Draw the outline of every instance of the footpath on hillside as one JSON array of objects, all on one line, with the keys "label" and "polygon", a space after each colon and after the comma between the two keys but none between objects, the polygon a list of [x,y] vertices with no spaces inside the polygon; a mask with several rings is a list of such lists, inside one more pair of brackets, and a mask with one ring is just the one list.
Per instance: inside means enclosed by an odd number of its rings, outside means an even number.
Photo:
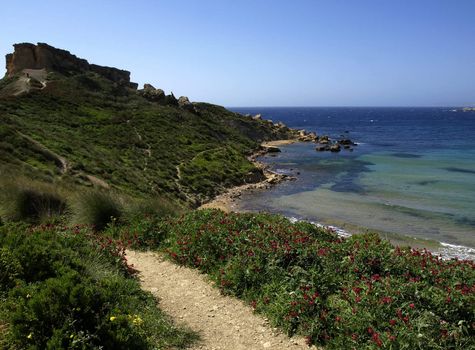
[{"label": "footpath on hillside", "polygon": [[218,289],[213,287],[207,277],[196,270],[179,266],[164,259],[161,255],[151,252],[145,252],[127,251],[128,262],[133,265],[140,273],[139,275],[143,289],[149,291],[158,298],[161,309],[173,318],[177,324],[183,324],[199,334],[201,339],[190,349],[225,350],[274,349],[279,350],[316,349],[315,347],[309,348],[302,337],[289,338],[270,326],[266,319],[254,313],[251,307],[236,298],[221,295]]}]

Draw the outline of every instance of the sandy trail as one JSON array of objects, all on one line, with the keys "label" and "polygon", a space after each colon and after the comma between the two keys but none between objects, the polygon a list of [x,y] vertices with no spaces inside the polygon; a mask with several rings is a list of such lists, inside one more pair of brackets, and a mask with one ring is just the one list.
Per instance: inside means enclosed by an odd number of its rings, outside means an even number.
[{"label": "sandy trail", "polygon": [[251,307],[234,298],[221,295],[218,289],[213,287],[204,275],[195,270],[173,264],[156,253],[128,251],[127,256],[128,260],[140,273],[142,288],[151,292],[159,299],[161,309],[168,314],[179,324],[183,324],[200,334],[201,340],[190,349],[225,350],[241,350],[264,349],[289,350],[308,349],[303,338],[290,338],[271,327],[267,321],[258,315],[254,314]]}]

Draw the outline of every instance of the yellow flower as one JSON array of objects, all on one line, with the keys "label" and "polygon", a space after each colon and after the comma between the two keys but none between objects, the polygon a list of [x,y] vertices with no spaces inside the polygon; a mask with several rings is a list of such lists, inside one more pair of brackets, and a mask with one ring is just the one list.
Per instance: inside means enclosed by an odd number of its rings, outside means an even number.
[{"label": "yellow flower", "polygon": [[71,339],[74,338],[74,334],[71,334],[70,337]]},{"label": "yellow flower", "polygon": [[135,325],[141,325],[143,322],[143,320],[138,316],[136,314],[132,322]]},{"label": "yellow flower", "polygon": [[32,339],[33,335],[33,333],[30,333],[27,337],[28,339]]},{"label": "yellow flower", "polygon": [[117,318],[115,316],[111,316],[110,319],[111,322],[115,320]]}]

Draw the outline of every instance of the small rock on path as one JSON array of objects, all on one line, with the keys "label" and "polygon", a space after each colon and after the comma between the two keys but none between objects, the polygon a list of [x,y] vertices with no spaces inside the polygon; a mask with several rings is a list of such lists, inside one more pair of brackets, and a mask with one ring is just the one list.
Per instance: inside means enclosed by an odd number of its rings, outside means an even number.
[{"label": "small rock on path", "polygon": [[253,312],[252,308],[236,298],[221,295],[218,289],[213,287],[204,275],[193,269],[181,267],[166,260],[158,254],[151,252],[145,252],[127,251],[128,262],[140,271],[140,277],[142,288],[150,292],[159,299],[161,309],[173,318],[177,324],[184,324],[199,334],[201,338],[191,349],[222,350],[242,350],[265,349],[285,350],[316,349],[315,347],[309,348],[302,337],[289,338],[271,327],[265,319]]}]

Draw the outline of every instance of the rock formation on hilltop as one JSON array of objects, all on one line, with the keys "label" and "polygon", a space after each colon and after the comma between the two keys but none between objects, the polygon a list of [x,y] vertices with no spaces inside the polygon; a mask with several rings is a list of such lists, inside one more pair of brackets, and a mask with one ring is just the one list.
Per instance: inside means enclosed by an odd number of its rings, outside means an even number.
[{"label": "rock formation on hilltop", "polygon": [[39,43],[36,45],[29,43],[14,44],[14,53],[6,55],[6,63],[7,77],[11,77],[26,70],[39,70],[44,69],[47,71],[55,71],[66,75],[87,72],[89,71],[94,72],[118,84],[136,89],[138,84],[130,82],[130,72],[115,68],[89,64],[87,60],[79,58],[68,51],[56,48],[44,43]]}]

